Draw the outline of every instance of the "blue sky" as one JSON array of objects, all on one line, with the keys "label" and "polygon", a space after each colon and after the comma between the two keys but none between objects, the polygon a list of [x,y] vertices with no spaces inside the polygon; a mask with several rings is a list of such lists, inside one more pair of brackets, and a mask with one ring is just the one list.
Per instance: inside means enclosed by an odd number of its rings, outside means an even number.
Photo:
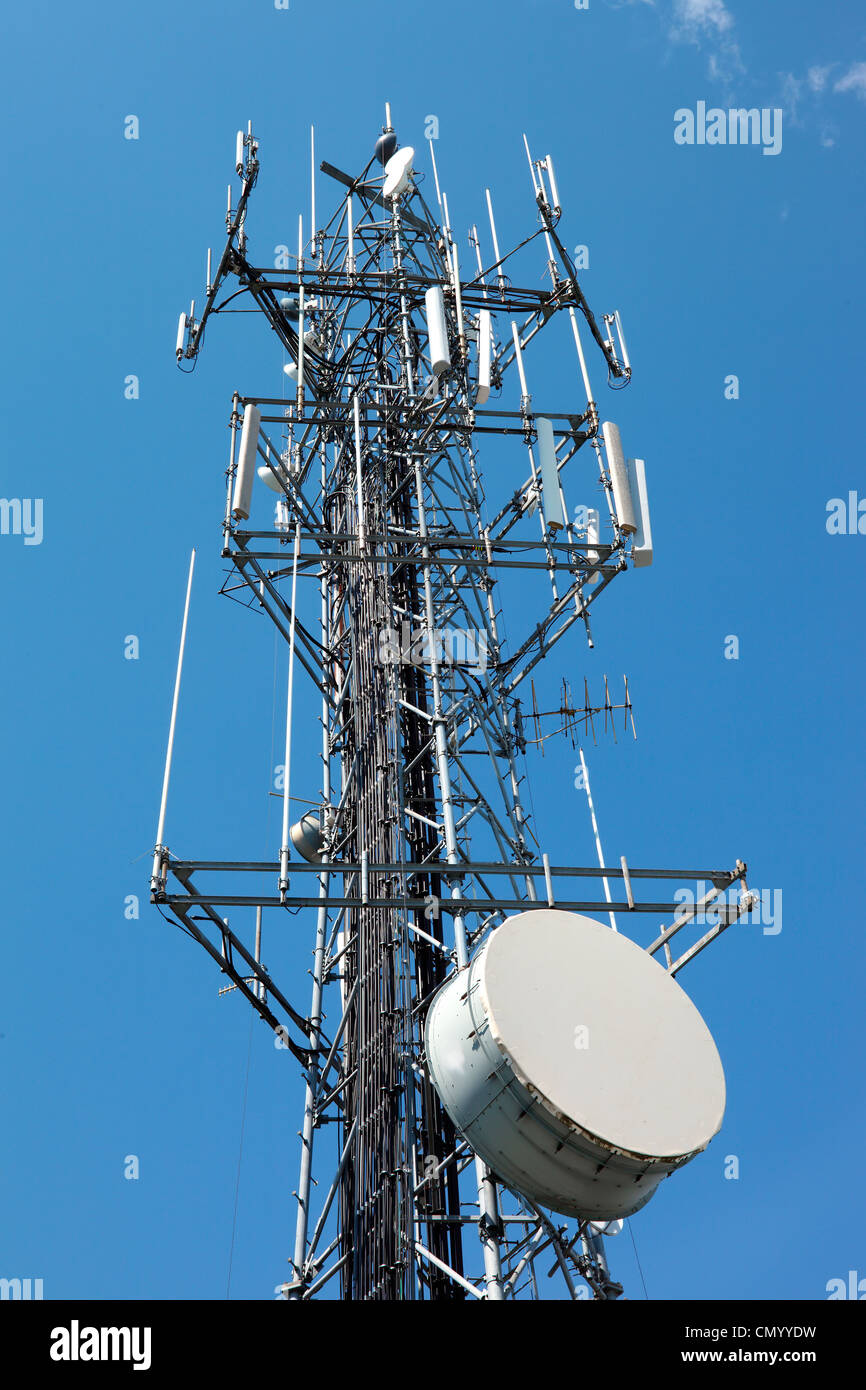
[{"label": "blue sky", "polygon": [[[292,1063],[236,996],[217,998],[220,978],[207,958],[146,903],[188,549],[199,556],[167,835],[172,849],[190,857],[272,858],[280,832],[268,781],[278,754],[283,661],[269,625],[217,596],[230,393],[279,394],[281,360],[262,322],[241,318],[214,321],[196,375],[183,378],[172,357],[178,312],[203,290],[206,246],[220,246],[236,129],[252,118],[263,164],[248,229],[259,264],[292,237],[308,200],[308,125],[315,122],[319,155],[350,171],[367,163],[389,99],[400,141],[423,147],[426,117],[439,117],[438,162],[457,231],[482,220],[484,186],[492,188],[503,246],[535,226],[522,140],[555,157],[566,244],[590,247],[583,287],[595,310],[621,309],[634,370],[633,385],[614,402],[594,370],[601,411],[618,420],[629,452],[646,458],[657,562],[619,577],[594,611],[594,652],[575,633],[549,662],[549,687],[628,672],[639,738],[587,749],[594,797],[609,862],[723,867],[745,857],[752,887],[783,891],[783,931],[735,927],[680,978],[712,1027],[727,1072],[728,1110],[722,1135],[630,1223],[650,1298],[824,1298],[827,1280],[866,1269],[862,1183],[862,823],[863,535],[828,535],[827,502],[865,488],[862,439],[865,20],[860,6],[785,0],[667,0],[409,5],[292,0],[290,6],[158,3],[18,9],[6,18],[6,329],[0,344],[6,405],[2,496],[43,500],[42,544],[0,535],[4,604],[3,986],[0,990],[0,1276],[43,1278],[46,1297],[226,1297],[236,1197],[231,1297],[268,1298],[287,1275],[297,1170],[298,1086]],[[593,862],[594,844],[568,745],[530,763],[536,832],[556,862]],[[675,112],[699,104],[783,110],[783,149],[675,144]],[[264,961],[293,970],[304,1009],[311,922],[266,923]],[[544,390],[578,391],[566,337],[545,364]],[[612,1267],[634,1299],[644,1291],[626,1234],[609,1245]],[[124,919],[126,895],[141,896],[140,920]],[[125,1155],[139,1155],[140,1179],[124,1180]],[[140,638],[140,659],[124,660],[126,635]],[[724,1179],[725,1156],[739,1157],[739,1179]],[[140,118],[139,139],[123,138],[128,115]],[[123,397],[128,375],[139,377],[139,399]],[[248,1062],[249,1079],[239,1183],[238,1160]],[[739,659],[724,658],[728,636],[739,637]],[[739,399],[724,398],[728,376],[738,376]]]}]

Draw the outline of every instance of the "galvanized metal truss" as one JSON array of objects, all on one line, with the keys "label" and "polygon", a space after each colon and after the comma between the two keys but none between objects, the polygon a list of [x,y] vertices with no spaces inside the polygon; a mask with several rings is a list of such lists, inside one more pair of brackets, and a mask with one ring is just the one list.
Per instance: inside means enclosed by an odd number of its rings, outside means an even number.
[{"label": "galvanized metal truss", "polygon": [[[494,1299],[544,1296],[541,1276],[556,1275],[560,1297],[618,1297],[597,1229],[547,1213],[503,1186],[455,1132],[426,1074],[422,1026],[431,997],[506,916],[536,905],[670,919],[645,945],[674,975],[750,906],[744,865],[706,871],[553,866],[536,842],[524,802],[523,681],[577,623],[591,641],[590,608],[628,561],[630,537],[619,521],[580,333],[588,329],[612,380],[631,377],[618,317],[608,314],[600,331],[557,230],[560,213],[551,160],[529,160],[539,224],[515,251],[501,257],[490,205],[493,258],[485,268],[474,227],[475,271],[464,276],[436,175],[438,216],[430,211],[416,180],[394,200],[383,197],[383,174],[373,159],[356,178],[323,163],[320,169],[345,190],[332,217],[300,244],[293,271],[255,266],[247,256],[247,203],[259,171],[257,143],[250,130],[237,146],[241,196],[227,214],[227,241],[199,318],[183,316],[178,343],[179,362],[195,360],[210,317],[245,295],[261,310],[295,367],[293,399],[235,394],[232,403],[224,526],[225,592],[266,613],[290,647],[290,669],[308,676],[320,703],[321,783],[313,795],[320,859],[289,861],[288,836],[272,862],[220,862],[176,857],[162,842],[156,848],[151,900],[169,909],[299,1061],[305,1085],[295,1239],[285,1297],[301,1301],[338,1290],[347,1299]],[[586,405],[535,411],[523,359],[544,328],[564,318],[574,340]],[[314,922],[312,996],[306,1011],[260,961],[261,924],[300,910]],[[255,420],[257,457],[278,499],[273,527],[253,526],[236,498],[243,420]],[[487,496],[475,448],[489,436],[528,456],[519,486]],[[607,501],[609,538],[568,521],[563,479],[568,464]],[[477,388],[484,313],[493,327],[490,384],[503,389],[513,366],[521,379],[518,409],[483,408]],[[505,273],[517,252],[539,238],[546,244],[550,289],[516,288]],[[708,903],[739,881],[744,892],[713,927],[675,957],[670,943]],[[691,911],[635,896],[637,885],[706,879],[714,887]],[[424,296],[437,286],[443,293],[451,364],[433,372]],[[514,641],[504,638],[503,609],[518,577],[524,604],[534,583],[539,617]],[[554,421],[557,509],[541,479],[538,416]],[[219,913],[256,908],[256,947]],[[585,880],[622,884],[618,902],[586,896]]]}]

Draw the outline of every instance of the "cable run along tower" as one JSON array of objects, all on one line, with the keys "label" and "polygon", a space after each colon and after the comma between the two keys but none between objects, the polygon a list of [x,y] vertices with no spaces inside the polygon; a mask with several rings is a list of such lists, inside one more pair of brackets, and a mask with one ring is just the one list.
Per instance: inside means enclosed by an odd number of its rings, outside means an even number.
[{"label": "cable run along tower", "polygon": [[[251,126],[236,138],[236,193],[229,189],[226,247],[209,267],[203,311],[180,315],[176,351],[181,368],[197,359],[210,318],[238,300],[260,312],[283,348],[288,395],[252,394],[249,381],[232,398],[223,531],[224,591],[267,613],[289,650],[281,840],[268,863],[184,858],[166,844],[166,802],[184,644],[182,640],[150,894],[208,953],[296,1059],[303,1075],[295,1232],[288,1233],[286,1299],[395,1300],[618,1297],[602,1237],[648,1200],[660,1180],[703,1149],[720,1125],[725,1090],[711,1037],[674,976],[750,904],[743,862],[715,871],[555,865],[536,840],[527,805],[525,706],[532,673],[573,630],[592,646],[592,607],[616,576],[653,558],[644,463],[625,458],[617,425],[600,419],[589,364],[615,387],[629,384],[631,368],[618,312],[594,317],[558,228],[562,212],[552,158],[528,158],[534,206],[521,244],[502,252],[489,190],[486,225],[459,242],[429,143],[432,178],[417,174],[415,150],[398,144],[387,109],[384,129],[360,174],[311,161],[311,218],[300,218],[297,252],[283,271],[256,264],[246,226],[260,159]],[[670,943],[694,916],[640,890],[704,877],[713,887],[697,909],[739,884],[739,903],[679,956]],[[602,1001],[621,988],[645,1000],[669,1053],[648,1060],[646,1116],[632,1115],[625,1099],[643,1048],[626,1015]],[[539,341],[555,331],[574,354],[574,388],[565,402],[548,399]],[[262,937],[273,962],[287,933],[309,933],[313,982],[262,965]],[[300,784],[291,756],[312,729],[319,714],[320,781]],[[673,919],[626,934],[583,914]],[[693,1076],[660,1075],[683,1051],[696,1057]],[[324,183],[329,212],[316,208]]]}]

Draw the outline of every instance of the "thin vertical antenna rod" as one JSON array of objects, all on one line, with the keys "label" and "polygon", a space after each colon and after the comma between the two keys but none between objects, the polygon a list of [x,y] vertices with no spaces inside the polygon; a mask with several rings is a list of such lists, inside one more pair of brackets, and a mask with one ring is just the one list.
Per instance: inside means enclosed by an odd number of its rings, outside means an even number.
[{"label": "thin vertical antenna rod", "polygon": [[316,190],[315,167],[315,130],[312,124],[310,130],[311,166],[311,234],[313,255],[315,259],[317,249],[316,244]]},{"label": "thin vertical antenna rod", "polygon": [[282,820],[282,837],[280,859],[280,878],[279,887],[281,897],[284,901],[288,885],[289,845],[289,825],[291,741],[294,671],[294,649],[295,645],[297,570],[300,544],[301,518],[296,522],[292,577],[291,616],[289,642],[289,662],[286,719],[284,762],[284,778]]},{"label": "thin vertical antenna rod", "polygon": [[516,322],[512,320],[512,332],[515,351],[515,356],[522,392],[522,407],[528,410],[531,399],[527,385],[518,328]]},{"label": "thin vertical antenna rod", "polygon": [[366,550],[366,536],[363,487],[360,412],[358,391],[356,387],[353,399],[353,407],[357,498],[358,520],[358,539],[360,552],[364,554]]},{"label": "thin vertical antenna rod", "polygon": [[304,406],[304,372],[305,356],[304,352],[305,338],[305,294],[303,282],[301,276],[304,264],[303,253],[303,216],[299,214],[298,225],[298,250],[297,263],[299,287],[298,295],[299,311],[298,342],[298,370],[296,395],[298,416],[302,418]]},{"label": "thin vertical antenna rod", "polygon": [[534,191],[537,197],[539,190],[538,180],[532,159],[526,134],[524,132],[523,139],[531,176]]},{"label": "thin vertical antenna rod", "polygon": [[[261,905],[257,905],[256,912],[255,951],[254,956],[256,964],[261,965],[262,914],[263,910]],[[264,999],[264,987],[261,982],[257,982],[257,995],[260,999]]]},{"label": "thin vertical antenna rod", "polygon": [[485,190],[494,252],[498,285],[501,291],[504,283],[504,279],[500,263],[501,259],[493,212],[491,196],[489,188]]},{"label": "thin vertical antenna rod", "polygon": [[196,551],[194,547],[191,554],[174,690],[160,808],[156,838],[153,877],[158,880],[160,873],[160,863],[163,846],[163,839],[175,733],[189,613]]},{"label": "thin vertical antenna rod", "polygon": [[436,188],[437,201],[441,211],[443,207],[443,202],[436,161],[434,143],[431,138],[429,142],[432,166],[433,168],[435,188]]},{"label": "thin vertical antenna rod", "polygon": [[[588,772],[582,748],[580,747],[579,752],[584,784],[588,802],[600,869],[605,867],[603,854],[595,812],[591,794]],[[609,905],[612,901],[608,880],[605,875],[602,879],[606,900]],[[611,927],[614,931],[618,931],[615,917],[613,911],[609,911],[609,916]]]}]

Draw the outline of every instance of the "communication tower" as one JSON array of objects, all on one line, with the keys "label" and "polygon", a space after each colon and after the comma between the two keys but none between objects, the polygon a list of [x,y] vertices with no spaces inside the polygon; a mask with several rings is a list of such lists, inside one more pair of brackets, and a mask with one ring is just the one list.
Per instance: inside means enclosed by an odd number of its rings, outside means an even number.
[{"label": "communication tower", "polygon": [[[304,1077],[295,1225],[284,1297],[390,1300],[619,1297],[602,1239],[648,1200],[660,1181],[705,1148],[722,1123],[725,1078],[709,1030],[674,977],[750,905],[743,862],[719,871],[604,865],[580,866],[556,865],[536,840],[526,803],[526,749],[540,737],[532,673],[575,629],[592,645],[592,609],[614,578],[653,559],[645,466],[625,454],[617,425],[601,418],[589,375],[591,358],[615,389],[632,374],[619,312],[594,317],[559,229],[562,212],[552,157],[528,158],[534,207],[522,242],[502,253],[489,189],[486,227],[459,241],[429,142],[433,197],[413,147],[399,145],[387,107],[384,130],[360,173],[317,164],[311,135],[311,217],[300,219],[297,253],[281,271],[256,262],[248,233],[250,197],[259,175],[259,147],[251,127],[236,136],[237,195],[229,188],[226,241],[215,268],[209,251],[204,309],[181,315],[175,352],[181,367],[195,363],[210,319],[239,302],[259,311],[282,347],[289,397],[243,380],[232,400],[223,528],[224,590],[267,614],[289,650],[281,835],[271,861],[189,859],[165,841],[166,806],[192,577],[190,572],[151,885],[152,901],[173,914],[296,1058]],[[312,938],[312,988],[261,963],[262,931],[273,961],[288,921]],[[555,333],[575,356],[574,389],[553,401],[539,344]],[[318,713],[319,784],[296,786],[292,750],[314,725]],[[720,920],[677,955],[675,937],[724,893]],[[669,885],[704,879],[713,885],[692,910],[674,911]],[[324,216],[316,208],[319,173],[334,195]],[[572,729],[577,715],[566,687],[561,714]]]}]

